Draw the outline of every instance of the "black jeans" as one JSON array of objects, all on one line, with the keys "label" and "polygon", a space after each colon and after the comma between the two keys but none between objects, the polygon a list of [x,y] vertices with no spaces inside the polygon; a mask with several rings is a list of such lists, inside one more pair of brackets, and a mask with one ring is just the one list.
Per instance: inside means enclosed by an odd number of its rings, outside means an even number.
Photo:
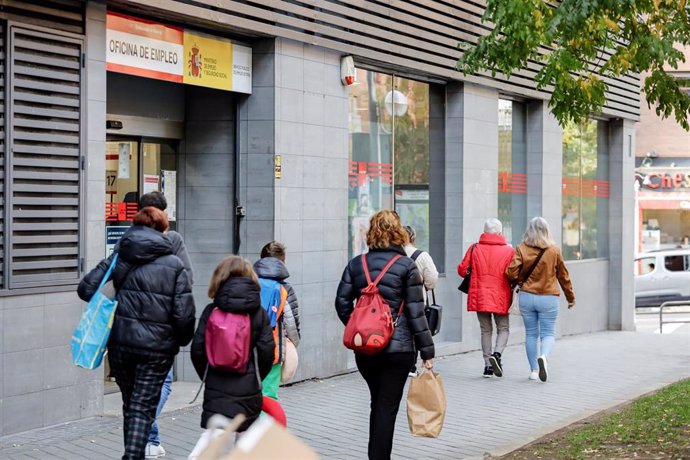
[{"label": "black jeans", "polygon": [[371,407],[369,431],[368,456],[370,460],[389,460],[391,455],[396,419],[405,384],[411,367],[415,360],[415,352],[403,352],[401,353],[383,353],[371,356],[356,354],[356,362],[358,369],[369,387],[371,398]]},{"label": "black jeans", "polygon": [[155,418],[163,384],[167,375],[173,364],[174,356],[160,357],[153,357],[127,351],[112,346],[108,351],[108,357],[111,368],[111,375],[114,376],[122,394],[124,419],[123,424],[125,453],[121,459],[126,460],[139,460],[145,458],[145,450],[150,430]]}]

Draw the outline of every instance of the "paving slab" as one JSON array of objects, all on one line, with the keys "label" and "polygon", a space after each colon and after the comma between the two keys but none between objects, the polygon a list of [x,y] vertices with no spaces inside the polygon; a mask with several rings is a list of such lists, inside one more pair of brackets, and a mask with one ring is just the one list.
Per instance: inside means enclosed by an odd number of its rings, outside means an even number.
[{"label": "paving slab", "polygon": [[[558,340],[549,365],[549,381],[544,383],[527,380],[529,371],[522,345],[509,347],[504,354],[504,378],[482,378],[483,361],[478,351],[438,359],[436,367],[444,379],[447,399],[447,416],[443,431],[438,439],[415,438],[409,434],[403,400],[397,422],[393,459],[438,459],[483,458],[486,454],[499,455],[520,447],[540,437],[593,414],[690,376],[690,334],[681,330],[669,335],[628,332],[605,332],[567,337]],[[304,382],[282,389],[280,396],[288,417],[290,429],[327,459],[366,459],[369,401],[366,385],[357,372],[327,379]],[[114,414],[0,438],[0,458],[11,460],[68,458],[73,459],[115,459],[120,457],[122,446],[121,418]],[[200,407],[196,405],[164,413],[160,420],[162,441],[168,452],[166,460],[185,459],[199,436]],[[189,392],[189,385],[179,387],[181,392]]]}]

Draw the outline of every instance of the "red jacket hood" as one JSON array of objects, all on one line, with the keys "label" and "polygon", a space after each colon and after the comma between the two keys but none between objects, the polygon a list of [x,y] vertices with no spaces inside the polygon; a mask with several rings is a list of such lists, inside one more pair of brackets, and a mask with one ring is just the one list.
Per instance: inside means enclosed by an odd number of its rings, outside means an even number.
[{"label": "red jacket hood", "polygon": [[479,239],[479,243],[482,244],[503,245],[507,245],[506,238],[502,235],[487,233],[482,233]]}]

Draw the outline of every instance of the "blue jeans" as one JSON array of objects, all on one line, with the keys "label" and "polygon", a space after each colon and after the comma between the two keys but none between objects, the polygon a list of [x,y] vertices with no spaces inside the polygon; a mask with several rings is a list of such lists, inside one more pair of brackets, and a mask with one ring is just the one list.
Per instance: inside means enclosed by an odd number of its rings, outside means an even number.
[{"label": "blue jeans", "polygon": [[159,429],[157,420],[172,390],[171,386],[173,379],[173,369],[171,368],[164,381],[158,406],[156,412],[156,418],[153,423],[150,431],[148,439],[148,443],[156,445],[160,445],[160,440]]},{"label": "blue jeans", "polygon": [[[539,354],[548,357],[552,351],[555,341],[555,328],[559,310],[559,297],[552,295],[537,295],[525,292],[520,292],[519,297],[520,312],[522,316],[525,328],[526,336],[526,341],[525,348],[530,367],[533,370],[538,369],[537,358]],[[541,337],[541,353],[538,354],[537,347],[538,338]]]}]

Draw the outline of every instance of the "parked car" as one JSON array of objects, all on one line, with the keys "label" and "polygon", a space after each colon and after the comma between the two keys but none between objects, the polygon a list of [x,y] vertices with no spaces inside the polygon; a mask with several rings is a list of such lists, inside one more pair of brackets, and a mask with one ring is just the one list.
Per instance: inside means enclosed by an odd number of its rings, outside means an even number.
[{"label": "parked car", "polygon": [[649,307],[658,306],[666,301],[673,301],[690,300],[690,249],[672,249],[649,252],[640,254],[635,258],[635,307]]}]

